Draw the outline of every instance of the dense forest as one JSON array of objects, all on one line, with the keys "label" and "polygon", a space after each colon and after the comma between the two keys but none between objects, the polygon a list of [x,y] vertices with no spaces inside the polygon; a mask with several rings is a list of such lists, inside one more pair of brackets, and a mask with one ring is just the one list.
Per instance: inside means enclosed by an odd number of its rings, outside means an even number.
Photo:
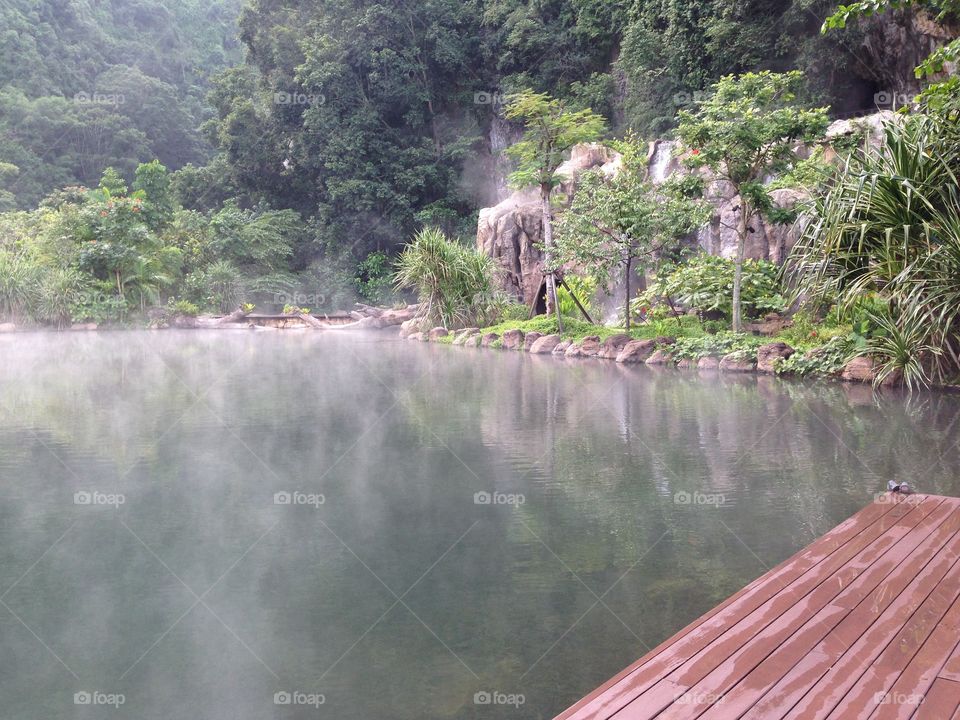
[{"label": "dense forest", "polygon": [[[908,70],[883,61],[875,17],[823,35],[822,22],[836,8],[833,0],[333,0],[218,0],[214,2],[17,0],[0,8],[0,182],[0,223],[0,313],[47,323],[115,319],[171,301],[184,309],[226,309],[241,299],[282,304],[305,294],[313,308],[334,308],[358,297],[382,302],[390,289],[393,257],[415,232],[428,226],[471,241],[478,209],[499,200],[510,168],[502,150],[519,139],[523,124],[504,119],[503,98],[524,89],[547,93],[573,108],[591,109],[604,118],[608,137],[654,138],[673,134],[679,111],[690,108],[720,77],[757,70],[801,70],[803,100],[838,116],[874,108],[876,93],[919,87]],[[887,14],[887,23],[909,23],[900,12]]]}]

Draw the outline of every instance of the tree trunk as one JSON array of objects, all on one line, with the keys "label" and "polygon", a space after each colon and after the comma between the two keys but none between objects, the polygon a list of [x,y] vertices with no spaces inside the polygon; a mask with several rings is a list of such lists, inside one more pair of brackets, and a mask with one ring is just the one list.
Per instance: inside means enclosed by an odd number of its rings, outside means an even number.
[{"label": "tree trunk", "polygon": [[630,329],[631,313],[630,309],[631,293],[631,288],[630,277],[632,270],[632,258],[628,255],[626,259],[625,266],[625,330],[629,333]]},{"label": "tree trunk", "polygon": [[547,290],[547,313],[554,311],[556,315],[558,326],[558,332],[563,333],[563,328],[559,305],[557,301],[556,283],[553,271],[553,255],[552,212],[550,204],[550,186],[542,183],[541,188],[542,214],[543,214],[544,263],[547,273],[545,278]]},{"label": "tree trunk", "polygon": [[750,213],[751,211],[749,205],[741,196],[741,215],[738,228],[737,249],[735,262],[734,283],[732,304],[733,316],[733,331],[738,333],[742,331],[741,287],[742,283],[742,271],[744,259],[746,238]]}]

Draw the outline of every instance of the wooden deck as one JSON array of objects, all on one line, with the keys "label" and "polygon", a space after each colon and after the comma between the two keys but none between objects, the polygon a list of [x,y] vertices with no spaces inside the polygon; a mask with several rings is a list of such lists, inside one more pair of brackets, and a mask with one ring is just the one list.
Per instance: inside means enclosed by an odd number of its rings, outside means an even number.
[{"label": "wooden deck", "polygon": [[694,718],[716,719],[913,718],[920,720],[960,720],[960,499],[926,495],[885,495],[661,644],[562,714],[556,720],[622,720]]}]

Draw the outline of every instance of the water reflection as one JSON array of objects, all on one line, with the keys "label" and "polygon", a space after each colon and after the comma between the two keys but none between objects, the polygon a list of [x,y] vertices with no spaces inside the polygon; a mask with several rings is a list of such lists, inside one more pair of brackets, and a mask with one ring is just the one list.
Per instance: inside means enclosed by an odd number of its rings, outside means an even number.
[{"label": "water reflection", "polygon": [[[0,687],[11,718],[122,717],[548,718],[680,627],[854,512],[892,479],[907,479],[924,491],[958,495],[957,397],[875,395],[866,387],[650,369],[405,343],[383,335],[250,332],[167,332],[0,337],[0,601]],[[122,692],[126,702],[117,709],[74,704],[74,692]],[[275,704],[275,692],[323,693],[321,706]],[[474,703],[477,692],[524,695],[524,706]],[[297,492],[323,498],[323,504],[274,504],[274,494]],[[75,492],[124,498],[120,504],[74,504]]]}]

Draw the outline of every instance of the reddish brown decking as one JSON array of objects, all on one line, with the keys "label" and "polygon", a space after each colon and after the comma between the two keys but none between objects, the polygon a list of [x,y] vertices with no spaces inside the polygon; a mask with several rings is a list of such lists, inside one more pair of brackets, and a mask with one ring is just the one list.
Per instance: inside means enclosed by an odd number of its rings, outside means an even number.
[{"label": "reddish brown decking", "polygon": [[560,715],[555,720],[622,720],[694,718],[718,719],[913,718],[920,720],[960,720],[960,499],[925,495],[888,495],[867,507],[694,622]]}]

